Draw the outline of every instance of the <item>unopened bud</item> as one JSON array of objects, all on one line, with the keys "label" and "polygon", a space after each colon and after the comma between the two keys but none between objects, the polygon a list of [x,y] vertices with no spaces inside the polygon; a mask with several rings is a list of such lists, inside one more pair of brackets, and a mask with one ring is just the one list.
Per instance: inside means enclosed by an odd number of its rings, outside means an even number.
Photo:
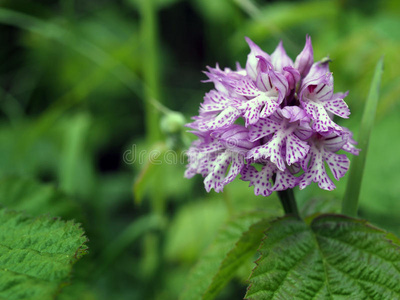
[{"label": "unopened bud", "polygon": [[166,133],[176,133],[180,131],[183,126],[186,122],[184,117],[181,113],[177,112],[169,112],[169,113],[162,117],[160,127],[161,125],[161,130]]}]

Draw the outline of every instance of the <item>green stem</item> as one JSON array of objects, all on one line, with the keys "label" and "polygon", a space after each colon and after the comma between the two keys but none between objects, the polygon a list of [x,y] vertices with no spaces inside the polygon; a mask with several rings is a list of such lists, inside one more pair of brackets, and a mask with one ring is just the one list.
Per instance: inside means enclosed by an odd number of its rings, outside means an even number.
[{"label": "green stem", "polygon": [[[160,84],[160,80],[158,44],[157,13],[154,0],[141,0],[140,3],[141,25],[142,55],[143,61],[142,70],[144,78],[145,90],[145,111],[146,133],[146,138],[149,145],[157,144],[162,139],[162,135],[160,127],[160,112],[154,105],[154,103],[159,103],[160,99],[160,92],[159,88]],[[165,198],[161,189],[156,189],[152,191],[152,206],[153,212],[155,212],[161,216],[163,216],[165,211]],[[160,174],[155,174],[155,181],[161,181]]]},{"label": "green stem", "polygon": [[292,214],[299,218],[300,220],[300,216],[296,202],[293,191],[292,189],[286,189],[288,190],[278,191],[278,195],[282,205],[285,212],[285,214]]},{"label": "green stem", "polygon": [[[140,0],[141,30],[142,54],[142,70],[145,88],[145,108],[146,138],[149,146],[159,143],[162,139],[162,133],[160,127],[160,113],[154,103],[160,104],[160,86],[160,79],[158,43],[157,14],[155,5],[155,0]],[[154,282],[160,281],[158,278],[163,262],[158,259],[163,256],[163,242],[161,232],[155,233],[148,232],[144,237],[143,251],[144,255],[142,259],[142,273]],[[165,214],[165,197],[162,190],[156,188],[151,191],[151,200],[152,212],[158,216],[163,217]],[[162,175],[160,171],[153,175],[155,182],[163,181]],[[153,292],[150,288],[148,293],[152,294]]]},{"label": "green stem", "polygon": [[161,139],[161,133],[159,125],[160,113],[153,105],[154,101],[160,101],[160,94],[159,87],[160,85],[159,68],[158,45],[157,40],[158,35],[157,26],[156,11],[154,5],[154,0],[141,0],[140,3],[142,44],[143,50],[142,54],[143,62],[142,70],[143,72],[145,87],[145,97],[147,101],[145,103],[146,127],[147,133],[147,138],[150,144],[153,144]]}]

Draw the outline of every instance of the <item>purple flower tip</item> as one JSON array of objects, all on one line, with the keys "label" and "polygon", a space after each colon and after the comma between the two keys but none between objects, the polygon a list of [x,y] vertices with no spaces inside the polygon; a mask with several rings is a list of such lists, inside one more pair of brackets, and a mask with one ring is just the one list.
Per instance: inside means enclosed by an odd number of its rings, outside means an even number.
[{"label": "purple flower tip", "polygon": [[311,41],[311,37],[307,35],[306,38],[306,43],[304,48],[301,53],[297,56],[294,65],[296,69],[298,69],[299,72],[302,77],[305,77],[308,73],[313,63],[313,50]]},{"label": "purple flower tip", "polygon": [[256,68],[257,68],[258,61],[257,56],[260,56],[269,61],[271,60],[270,56],[265,52],[249,38],[245,36],[245,39],[248,44],[250,48],[250,52],[247,59],[246,65],[246,69],[247,75],[251,77],[254,81],[257,76]]},{"label": "purple flower tip", "polygon": [[271,57],[272,63],[276,71],[282,72],[283,68],[286,67],[291,67],[293,66],[293,62],[289,56],[286,53],[285,49],[284,49],[282,41],[280,41],[280,42],[275,50],[272,54]]}]

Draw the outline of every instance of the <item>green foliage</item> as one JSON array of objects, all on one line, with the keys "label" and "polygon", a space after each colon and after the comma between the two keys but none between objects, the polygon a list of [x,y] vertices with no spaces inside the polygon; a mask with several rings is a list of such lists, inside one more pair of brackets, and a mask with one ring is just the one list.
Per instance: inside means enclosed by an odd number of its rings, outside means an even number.
[{"label": "green foliage", "polygon": [[61,287],[67,283],[72,269],[72,265],[86,253],[87,249],[86,245],[87,239],[79,226],[73,222],[65,222],[47,217],[30,218],[18,212],[1,209],[0,214],[0,298],[9,300],[18,299],[35,299],[39,300],[54,299]]},{"label": "green foliage", "polygon": [[[226,187],[223,194],[205,193],[201,175],[190,180],[184,179],[185,151],[192,136],[188,133],[163,131],[166,111],[179,111],[187,120],[196,113],[204,94],[212,85],[199,83],[206,78],[201,72],[207,65],[234,68],[237,60],[243,66],[249,51],[243,36],[249,36],[270,54],[280,39],[291,58],[302,49],[306,33],[311,36],[316,60],[329,55],[333,61],[330,66],[335,76],[335,92],[350,90],[346,100],[353,115],[347,120],[336,120],[354,132],[356,141],[362,142],[357,135],[375,65],[381,56],[385,55],[385,68],[382,76],[380,94],[359,196],[361,216],[400,235],[399,203],[400,186],[399,157],[400,139],[396,138],[400,129],[400,66],[399,1],[307,1],[157,0],[91,1],[49,0],[45,1],[3,0],[0,9],[0,40],[2,44],[0,74],[0,205],[36,216],[44,214],[81,221],[90,240],[91,254],[74,266],[73,284],[64,288],[58,299],[140,299],[175,300],[182,294],[183,300],[192,291],[194,298],[241,299],[261,240],[263,227],[267,228],[271,216],[283,215],[280,204],[275,194],[269,197],[255,196],[247,181],[236,180]],[[347,174],[332,192],[321,191],[315,184],[301,191],[295,190],[302,216],[316,224],[320,213],[338,213],[346,186]],[[304,235],[322,238],[320,231],[306,225]],[[261,215],[248,215],[248,211],[262,211]],[[190,269],[199,261],[189,276]],[[317,243],[312,239],[310,248]],[[361,287],[355,284],[354,292]]]},{"label": "green foliage", "polygon": [[305,203],[301,206],[300,213],[303,218],[305,218],[316,214],[327,213],[339,213],[341,209],[341,201],[338,199],[332,198],[316,197],[318,198],[314,198],[310,199]]},{"label": "green foliage", "polygon": [[357,157],[353,159],[353,164],[350,173],[346,191],[343,201],[343,207],[342,212],[347,215],[353,216],[357,216],[358,201],[364,169],[369,143],[370,135],[372,130],[375,117],[377,104],[378,104],[380,84],[383,70],[383,58],[381,58],[376,67],[363,115],[358,138],[360,142],[361,153]]},{"label": "green foliage", "polygon": [[226,209],[222,201],[213,201],[203,199],[196,201],[181,208],[177,213],[173,221],[172,221],[166,234],[167,240],[165,246],[165,254],[168,259],[172,261],[185,261],[190,262],[195,261],[204,250],[212,241],[214,236],[218,230],[225,222],[228,217]]},{"label": "green foliage", "polygon": [[249,229],[245,231],[237,242],[232,250],[227,253],[225,258],[220,265],[219,270],[213,278],[212,282],[205,293],[202,299],[214,299],[220,291],[229,281],[234,276],[236,271],[254,257],[255,250],[257,249],[263,236],[265,229],[269,226],[270,220],[268,219],[261,219],[261,220],[251,225]]},{"label": "green foliage", "polygon": [[255,255],[255,251],[259,245],[262,238],[263,232],[267,226],[269,219],[263,219],[271,213],[259,212],[257,213],[250,213],[234,218],[224,226],[214,241],[200,259],[192,271],[186,284],[186,287],[179,299],[213,299],[226,284],[235,274],[239,268]]},{"label": "green foliage", "polygon": [[43,214],[48,214],[51,216],[58,216],[66,218],[73,218],[82,219],[81,212],[77,203],[72,200],[68,196],[51,185],[43,185],[32,179],[26,178],[21,178],[14,176],[0,178],[0,205],[17,210],[22,210],[31,215],[37,216]]},{"label": "green foliage", "polygon": [[282,218],[272,224],[266,233],[266,236],[259,250],[261,255],[250,278],[251,283],[246,296],[247,299],[290,299],[294,296],[298,299],[332,299],[336,298],[357,299],[396,299],[400,297],[400,287],[397,282],[400,277],[400,241],[394,236],[374,227],[362,220],[354,219],[339,215],[321,215],[315,218],[306,220],[308,224],[292,217]]}]

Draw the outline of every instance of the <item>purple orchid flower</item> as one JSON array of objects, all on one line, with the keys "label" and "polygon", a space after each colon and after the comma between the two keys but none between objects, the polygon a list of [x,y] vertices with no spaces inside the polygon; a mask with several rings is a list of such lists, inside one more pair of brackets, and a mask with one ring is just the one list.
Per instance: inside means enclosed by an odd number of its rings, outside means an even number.
[{"label": "purple orchid flower", "polygon": [[[250,49],[245,69],[237,65],[237,70],[214,68],[208,68],[206,82],[214,83],[214,88],[206,94],[200,108],[198,116],[193,117],[194,121],[188,125],[198,137],[187,152],[189,160],[185,174],[189,178],[199,173],[203,176],[206,190],[219,192],[240,173],[243,181],[249,181],[256,195],[268,196],[275,191],[281,191],[299,186],[300,190],[315,181],[322,189],[331,190],[336,187],[326,172],[326,165],[330,169],[335,179],[339,180],[349,169],[349,159],[343,154],[336,154],[340,149],[357,156],[360,150],[355,147],[355,143],[350,130],[337,124],[333,120],[334,115],[347,119],[351,112],[344,100],[348,93],[334,93],[333,76],[326,61],[314,63],[311,38],[307,36],[304,48],[294,61],[288,56],[281,41],[271,56],[246,37]],[[240,119],[244,120],[245,126],[239,125]]]}]

